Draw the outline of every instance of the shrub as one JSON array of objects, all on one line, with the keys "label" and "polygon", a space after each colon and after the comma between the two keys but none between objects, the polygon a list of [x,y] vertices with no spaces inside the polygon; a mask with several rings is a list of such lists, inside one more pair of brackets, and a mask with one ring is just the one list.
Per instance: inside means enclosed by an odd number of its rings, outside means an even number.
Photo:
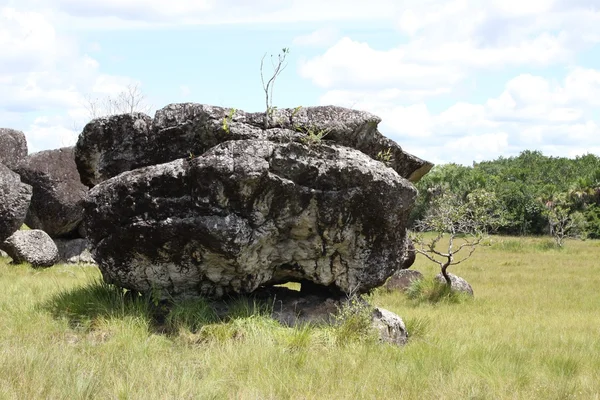
[{"label": "shrub", "polygon": [[406,293],[409,299],[413,300],[416,304],[423,303],[461,303],[471,298],[471,297],[464,293],[452,290],[451,286],[446,284],[445,282],[441,282],[436,279],[422,279],[414,282],[408,289]]},{"label": "shrub", "polygon": [[356,296],[351,296],[339,309],[335,319],[336,324],[334,330],[336,341],[339,344],[344,344],[352,342],[367,342],[377,340],[376,332],[372,324],[372,317],[373,307],[369,305],[366,301]]},{"label": "shrub", "polygon": [[166,322],[169,328],[176,330],[183,328],[195,333],[205,325],[218,321],[218,317],[211,306],[204,300],[200,299],[198,300],[188,300],[177,303],[173,305],[166,318]]}]

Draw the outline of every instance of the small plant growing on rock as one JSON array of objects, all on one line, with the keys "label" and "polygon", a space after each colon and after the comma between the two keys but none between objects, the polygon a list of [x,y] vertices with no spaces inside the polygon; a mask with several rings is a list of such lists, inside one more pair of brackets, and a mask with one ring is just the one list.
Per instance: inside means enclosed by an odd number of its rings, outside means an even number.
[{"label": "small plant growing on rock", "polygon": [[301,139],[303,143],[309,146],[316,145],[321,143],[323,138],[332,130],[328,128],[324,129],[318,129],[314,127],[307,128],[297,128],[298,131],[305,133],[305,136]]},{"label": "small plant growing on rock", "polygon": [[233,107],[225,117],[224,117],[222,125],[222,129],[228,134],[230,133],[230,125],[232,121],[234,115],[237,110],[234,108]]},{"label": "small plant growing on rock", "polygon": [[294,117],[296,117],[299,112],[302,108],[302,106],[298,106],[294,108],[291,115],[291,119],[292,121]]},{"label": "small plant growing on rock", "polygon": [[264,119],[264,129],[268,129],[271,118],[276,108],[272,106],[273,96],[273,90],[276,79],[287,66],[286,58],[289,53],[289,48],[283,48],[281,52],[277,56],[276,61],[271,53],[271,63],[273,72],[270,78],[265,81],[264,70],[264,61],[266,54],[262,57],[260,67],[261,79],[265,96],[265,103],[266,107]]},{"label": "small plant growing on rock", "polygon": [[388,149],[384,151],[384,150],[379,151],[376,157],[379,161],[383,162],[388,167],[393,160],[393,157],[391,152],[391,148],[388,148]]}]

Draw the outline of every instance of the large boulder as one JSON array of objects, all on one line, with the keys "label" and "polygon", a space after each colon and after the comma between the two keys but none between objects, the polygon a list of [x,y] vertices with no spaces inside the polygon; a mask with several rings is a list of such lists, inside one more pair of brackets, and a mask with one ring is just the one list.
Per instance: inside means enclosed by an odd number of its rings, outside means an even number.
[{"label": "large boulder", "polygon": [[[380,119],[370,113],[331,106],[326,106],[277,110],[272,114],[269,129],[264,129],[264,113],[248,113],[237,110],[193,103],[170,104],[157,112],[154,119],[142,113],[125,114],[95,119],[85,126],[76,145],[75,155],[82,182],[91,187],[120,173],[138,168],[172,161],[180,158],[197,156],[224,141],[258,139],[279,142],[304,141],[309,133],[326,133],[325,140],[358,150],[374,158],[378,157],[401,176],[415,183],[432,168],[432,164],[407,153],[395,142],[383,136],[377,129]],[[384,152],[387,156],[381,157]]]},{"label": "large boulder", "polygon": [[23,181],[33,187],[33,194],[30,207],[25,222],[31,229],[41,229],[53,237],[79,237],[80,225],[83,218],[83,201],[89,188],[81,183],[74,159],[74,147],[66,147],[60,149],[43,151],[29,155],[26,159],[21,162],[16,169]]},{"label": "large boulder", "polygon": [[24,222],[29,207],[32,194],[32,189],[29,185],[22,183],[19,176],[0,162],[0,243],[10,236],[21,227]]},{"label": "large boulder", "polygon": [[162,297],[196,295],[219,297],[229,293],[249,293],[261,286],[290,281],[308,281],[346,293],[361,293],[383,284],[388,277],[402,266],[408,215],[416,196],[415,187],[395,171],[357,150],[333,144],[306,145],[294,142],[280,143],[263,140],[238,140],[221,143],[193,160],[188,158],[126,172],[105,181],[90,190],[85,207],[85,221],[93,255],[107,281],[132,290],[160,293]]},{"label": "large boulder", "polygon": [[23,132],[6,128],[0,128],[0,162],[9,168],[13,169],[28,155],[28,150],[26,138]]},{"label": "large boulder", "polygon": [[58,260],[58,251],[56,245],[49,236],[44,231],[38,230],[21,230],[16,232],[4,241],[0,246],[16,264],[27,262],[36,267],[48,267],[54,265]]}]

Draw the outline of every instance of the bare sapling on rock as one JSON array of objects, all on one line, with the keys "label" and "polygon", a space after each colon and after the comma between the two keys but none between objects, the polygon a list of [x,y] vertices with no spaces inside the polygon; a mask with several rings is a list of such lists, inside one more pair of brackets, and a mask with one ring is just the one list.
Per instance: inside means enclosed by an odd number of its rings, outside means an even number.
[{"label": "bare sapling on rock", "polygon": [[289,48],[283,48],[281,52],[277,56],[276,61],[272,53],[271,56],[272,75],[269,79],[265,80],[264,69],[264,62],[266,55],[266,53],[261,60],[260,71],[263,88],[265,95],[265,104],[266,108],[264,118],[264,130],[268,129],[271,116],[275,110],[272,104],[273,100],[273,95],[274,85],[277,78],[287,66],[286,58],[289,53]]},{"label": "bare sapling on rock", "polygon": [[[448,267],[462,263],[471,257],[476,249],[487,236],[488,230],[496,228],[504,216],[490,211],[497,202],[495,194],[481,190],[477,190],[468,195],[466,201],[451,193],[444,193],[434,199],[428,212],[423,219],[416,222],[411,238],[415,246],[415,251],[440,266],[441,273],[448,286],[452,286],[452,274],[448,274]],[[441,241],[447,237],[447,247],[445,242]]]}]

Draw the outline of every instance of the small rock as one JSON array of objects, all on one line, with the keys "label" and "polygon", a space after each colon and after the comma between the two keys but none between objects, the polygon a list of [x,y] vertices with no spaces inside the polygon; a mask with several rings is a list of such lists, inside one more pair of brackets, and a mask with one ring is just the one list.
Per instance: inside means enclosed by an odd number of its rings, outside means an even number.
[{"label": "small rock", "polygon": [[21,230],[16,232],[2,243],[1,248],[13,259],[13,263],[17,264],[27,262],[36,267],[48,267],[54,265],[58,259],[58,251],[56,246],[48,234],[40,230]]},{"label": "small rock", "polygon": [[57,247],[59,254],[59,263],[76,264],[96,264],[89,250],[89,242],[85,239],[80,238],[71,240],[65,239],[55,239],[54,241]]},{"label": "small rock", "polygon": [[398,271],[388,279],[384,286],[387,290],[394,291],[406,291],[415,281],[423,279],[423,274],[416,270],[411,270],[405,269]]},{"label": "small rock", "polygon": [[[464,279],[460,277],[450,273],[449,274],[451,281],[451,286],[452,290],[459,292],[463,292],[473,296],[473,290],[470,284]],[[436,274],[435,278],[438,282],[443,283],[447,283],[444,277],[441,273],[437,275]]]},{"label": "small rock", "polygon": [[408,340],[408,333],[405,325],[402,319],[396,314],[382,308],[376,307],[373,311],[373,318],[372,316],[373,325],[379,333],[380,341],[400,346],[406,344]]}]

